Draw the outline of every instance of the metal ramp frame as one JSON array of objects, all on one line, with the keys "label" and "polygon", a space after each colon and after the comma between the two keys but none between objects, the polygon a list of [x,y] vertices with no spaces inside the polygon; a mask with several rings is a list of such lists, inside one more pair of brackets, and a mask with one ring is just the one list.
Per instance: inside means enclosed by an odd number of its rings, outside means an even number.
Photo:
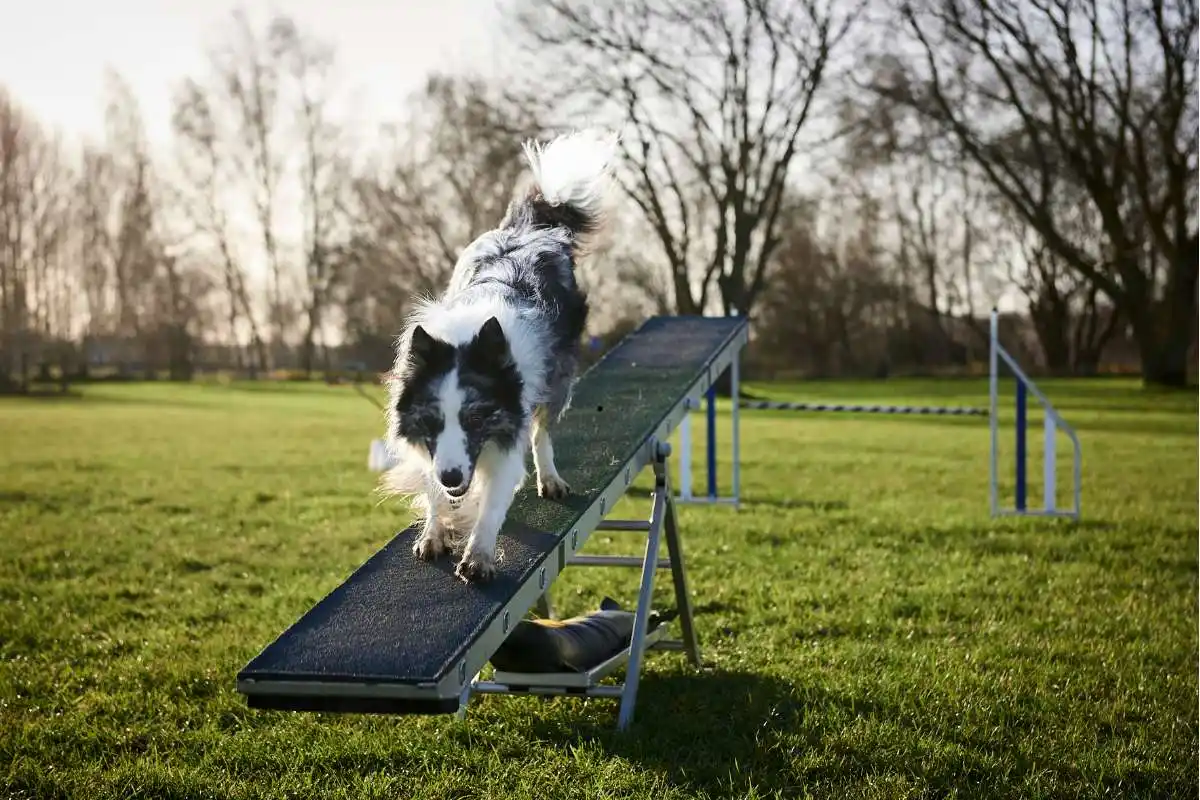
[{"label": "metal ramp frame", "polygon": [[[749,338],[747,321],[734,318],[654,317],[611,350],[577,382],[572,407],[555,433],[557,466],[574,490],[565,501],[544,500],[528,485],[515,498],[499,537],[500,557],[496,578],[484,584],[465,584],[455,576],[452,557],[424,563],[410,553],[419,524],[400,532],[254,657],[237,674],[237,688],[251,708],[319,712],[414,714],[450,714],[464,710],[471,693],[527,693],[533,686],[526,677],[508,683],[478,681],[478,675],[514,625],[541,599],[567,564],[643,567],[633,641],[612,665],[600,665],[611,671],[627,658],[626,681],[622,687],[594,685],[602,675],[583,676],[584,686],[535,684],[538,691],[621,697],[618,728],[631,723],[644,654],[652,649],[686,649],[695,664],[699,656],[666,464],[670,450],[666,440],[686,415],[688,399],[703,395],[732,363]],[[672,568],[683,638],[670,643],[645,632],[655,571]],[[604,519],[647,465],[655,471],[654,511],[649,522]],[[592,531],[605,528],[647,533],[646,557],[590,556],[580,553]],[[662,538],[666,538],[670,559],[657,558]]]},{"label": "metal ramp frame", "polygon": [[[693,667],[701,667],[701,657],[695,628],[667,463],[672,448],[666,443],[658,443],[652,465],[655,477],[652,508],[649,520],[604,520],[595,529],[620,532],[645,531],[647,538],[644,557],[578,554],[568,560],[568,564],[605,567],[614,566],[641,567],[641,578],[631,641],[623,650],[585,672],[525,673],[496,670],[491,680],[480,680],[479,673],[466,685],[460,698],[459,717],[465,717],[471,694],[554,695],[620,698],[617,729],[626,730],[633,717],[641,667],[646,653],[651,650],[685,650]],[[660,569],[670,569],[681,628],[681,639],[666,639],[666,625],[649,632],[648,625],[656,573]],[[601,681],[628,663],[626,681],[618,685],[601,685]],[[658,559],[662,538],[667,542],[668,559]],[[541,605],[548,616],[550,611],[548,588]]]},{"label": "metal ramp frame", "polygon": [[731,487],[729,495],[722,496],[718,488],[716,391],[711,385],[706,391],[687,400],[687,411],[700,409],[703,396],[705,409],[705,495],[696,494],[693,487],[692,462],[693,439],[691,429],[691,414],[685,414],[679,427],[680,446],[679,471],[680,492],[674,500],[682,504],[730,505],[739,509],[741,502],[740,461],[740,409],[743,405],[740,399],[740,358],[735,356],[729,367],[731,390],[730,432],[731,440]]}]

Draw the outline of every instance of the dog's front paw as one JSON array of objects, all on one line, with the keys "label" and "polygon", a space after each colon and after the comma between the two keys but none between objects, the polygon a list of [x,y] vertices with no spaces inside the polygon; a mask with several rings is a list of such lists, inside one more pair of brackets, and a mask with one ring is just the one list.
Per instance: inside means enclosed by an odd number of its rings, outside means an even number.
[{"label": "dog's front paw", "polygon": [[432,533],[423,533],[415,542],[412,549],[415,556],[421,560],[432,561],[447,552],[448,548],[443,538],[439,535]]},{"label": "dog's front paw", "polygon": [[490,554],[481,552],[473,552],[468,550],[458,564],[455,571],[456,575],[465,582],[485,582],[490,580],[494,577],[496,570],[494,557]]},{"label": "dog's front paw", "polygon": [[570,493],[570,486],[559,476],[553,475],[541,477],[538,483],[538,492],[541,497],[554,500],[565,499]]}]

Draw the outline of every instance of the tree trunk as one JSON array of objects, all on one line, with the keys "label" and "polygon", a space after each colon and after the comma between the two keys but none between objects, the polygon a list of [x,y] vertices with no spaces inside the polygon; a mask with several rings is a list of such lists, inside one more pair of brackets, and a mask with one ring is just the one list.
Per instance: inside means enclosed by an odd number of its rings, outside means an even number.
[{"label": "tree trunk", "polygon": [[675,268],[672,275],[676,313],[683,316],[700,315],[704,312],[693,295],[686,271],[681,268]]},{"label": "tree trunk", "polygon": [[1105,348],[1122,324],[1124,318],[1114,307],[1103,307],[1097,302],[1100,294],[1098,287],[1091,285],[1083,290],[1085,298],[1074,328],[1073,346],[1073,374],[1088,377],[1097,375]]},{"label": "tree trunk", "polygon": [[1139,331],[1139,325],[1134,325],[1135,336],[1137,337],[1143,365],[1143,383],[1147,386],[1156,386],[1166,388],[1186,388],[1188,383],[1188,354],[1192,331],[1166,328],[1156,337],[1152,328],[1150,335]]},{"label": "tree trunk", "polygon": [[1183,262],[1174,265],[1168,280],[1165,297],[1160,304],[1146,303],[1149,309],[1131,317],[1133,331],[1142,357],[1143,385],[1170,388],[1185,388],[1188,383],[1189,354],[1197,332],[1197,297],[1198,279],[1196,242],[1194,236],[1184,251]]},{"label": "tree trunk", "polygon": [[307,322],[302,349],[302,366],[306,379],[311,380],[315,368],[316,354],[316,332],[319,325],[320,313],[315,289],[314,296],[311,300],[307,315]]},{"label": "tree trunk", "polygon": [[1030,305],[1029,313],[1043,354],[1046,372],[1051,375],[1066,375],[1071,371],[1072,361],[1072,353],[1070,333],[1071,325],[1071,315],[1068,301],[1060,296],[1052,295],[1043,297]]},{"label": "tree trunk", "polygon": [[1188,384],[1188,358],[1195,332],[1194,325],[1179,325],[1180,318],[1172,314],[1164,314],[1163,318],[1156,320],[1141,319],[1133,324],[1133,331],[1138,344],[1142,361],[1144,386],[1157,386],[1167,388],[1186,388]]}]

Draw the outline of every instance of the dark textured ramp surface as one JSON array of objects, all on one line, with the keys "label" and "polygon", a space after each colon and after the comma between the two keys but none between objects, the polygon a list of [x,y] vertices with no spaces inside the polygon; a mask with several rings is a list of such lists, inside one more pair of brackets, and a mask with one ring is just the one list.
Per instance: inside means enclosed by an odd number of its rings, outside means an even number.
[{"label": "dark textured ramp surface", "polygon": [[715,356],[741,334],[746,322],[737,318],[659,317],[648,320],[588,371],[577,384],[572,406],[555,431],[556,462],[560,471],[574,492],[565,502],[538,498],[532,477],[516,497],[499,538],[501,558],[495,579],[485,584],[465,584],[455,576],[453,555],[428,564],[411,554],[416,528],[401,532],[255,658],[237,676],[241,680],[338,683],[429,684],[444,678],[473,642],[570,531],[699,378],[704,376]]}]

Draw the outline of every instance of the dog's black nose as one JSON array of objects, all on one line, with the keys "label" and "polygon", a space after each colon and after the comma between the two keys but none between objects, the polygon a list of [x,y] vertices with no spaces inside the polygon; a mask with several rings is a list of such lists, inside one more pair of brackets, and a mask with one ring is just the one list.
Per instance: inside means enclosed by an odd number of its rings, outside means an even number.
[{"label": "dog's black nose", "polygon": [[440,473],[439,478],[443,486],[450,488],[457,488],[462,484],[463,476],[461,469],[453,468],[454,469],[445,470]]}]

